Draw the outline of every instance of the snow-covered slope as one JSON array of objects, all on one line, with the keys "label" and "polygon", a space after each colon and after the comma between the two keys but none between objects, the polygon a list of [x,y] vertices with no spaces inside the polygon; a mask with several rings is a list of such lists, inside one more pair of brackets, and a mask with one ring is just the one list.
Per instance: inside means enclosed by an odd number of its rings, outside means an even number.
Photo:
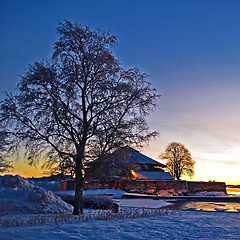
[{"label": "snow-covered slope", "polygon": [[6,175],[4,176],[0,176],[0,213],[6,212],[8,213],[12,212],[13,213],[39,213],[37,214],[44,213],[71,213],[72,209],[71,205],[65,203],[62,199],[51,192],[44,189],[40,187],[34,184],[36,183],[30,182],[26,179],[19,176]]}]

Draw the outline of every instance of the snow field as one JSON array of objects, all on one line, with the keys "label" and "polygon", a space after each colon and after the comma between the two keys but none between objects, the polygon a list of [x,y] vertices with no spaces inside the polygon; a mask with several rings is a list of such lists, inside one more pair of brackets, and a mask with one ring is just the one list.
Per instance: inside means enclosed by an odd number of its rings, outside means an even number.
[{"label": "snow field", "polygon": [[57,239],[61,240],[72,239],[93,240],[98,239],[130,240],[145,239],[153,240],[157,239],[170,240],[210,239],[219,240],[240,239],[240,219],[239,214],[235,213],[209,212],[203,212],[177,211],[176,214],[163,215],[152,217],[129,219],[96,220],[66,223],[60,222],[56,223],[52,222],[45,223],[45,225],[17,227],[1,227],[1,240],[10,240],[21,239],[28,240],[39,239],[43,240],[52,239]]}]

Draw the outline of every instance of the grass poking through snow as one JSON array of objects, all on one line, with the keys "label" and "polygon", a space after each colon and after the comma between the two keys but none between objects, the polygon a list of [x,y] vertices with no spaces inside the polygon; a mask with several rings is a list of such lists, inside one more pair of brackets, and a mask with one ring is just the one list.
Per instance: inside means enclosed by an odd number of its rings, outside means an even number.
[{"label": "grass poking through snow", "polygon": [[121,209],[118,213],[114,213],[110,210],[98,211],[90,211],[81,215],[76,215],[78,216],[67,214],[44,215],[20,216],[0,216],[0,226],[5,227],[28,226],[34,226],[54,222],[55,224],[66,223],[72,223],[80,221],[102,220],[117,219],[121,219],[132,218],[130,219],[138,218],[151,217],[161,215],[173,215],[177,213],[173,211],[164,210],[160,209],[151,209],[141,208],[143,209],[123,210]]}]

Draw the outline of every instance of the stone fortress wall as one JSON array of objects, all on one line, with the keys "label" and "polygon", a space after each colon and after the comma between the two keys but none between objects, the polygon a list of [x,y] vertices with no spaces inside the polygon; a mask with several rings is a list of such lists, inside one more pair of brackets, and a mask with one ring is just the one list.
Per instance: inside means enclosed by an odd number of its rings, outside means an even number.
[{"label": "stone fortress wall", "polygon": [[[91,181],[85,183],[84,189],[111,189],[115,188],[121,189],[127,192],[133,193],[137,193],[155,195],[174,195],[178,196],[194,194],[200,192],[219,192],[226,193],[226,186],[225,182],[207,182],[187,181],[165,180],[126,180],[121,179],[109,182]],[[62,190],[73,190],[75,184],[74,180],[62,180],[60,188]]]}]

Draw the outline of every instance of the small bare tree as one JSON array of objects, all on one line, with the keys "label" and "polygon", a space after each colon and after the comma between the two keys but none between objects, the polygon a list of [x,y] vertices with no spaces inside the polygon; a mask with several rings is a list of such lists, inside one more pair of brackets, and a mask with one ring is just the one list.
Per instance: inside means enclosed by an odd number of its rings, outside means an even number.
[{"label": "small bare tree", "polygon": [[116,43],[116,37],[100,30],[92,30],[88,27],[84,27],[76,23],[66,22],[60,23],[58,29],[59,39],[56,41],[52,59],[47,63],[43,61],[33,63],[22,77],[15,94],[9,92],[1,103],[0,116],[0,125],[7,133],[11,143],[17,149],[24,147],[29,163],[33,163],[44,157],[49,162],[71,160],[75,169],[75,202],[73,214],[83,213],[82,193],[84,184],[84,170],[86,161],[91,161],[97,159],[101,156],[113,151],[117,148],[127,145],[135,146],[140,145],[157,135],[157,132],[150,132],[144,117],[154,108],[159,96],[147,80],[147,75],[136,68],[124,70],[119,62],[112,54],[110,50]]},{"label": "small bare tree", "polygon": [[193,177],[194,173],[194,169],[195,161],[192,159],[191,154],[189,151],[183,144],[175,142],[171,142],[167,147],[164,153],[162,153],[159,157],[163,160],[167,160],[167,161],[166,165],[168,170],[173,177],[175,179],[180,180],[180,179],[183,175],[187,175],[191,177]]}]

